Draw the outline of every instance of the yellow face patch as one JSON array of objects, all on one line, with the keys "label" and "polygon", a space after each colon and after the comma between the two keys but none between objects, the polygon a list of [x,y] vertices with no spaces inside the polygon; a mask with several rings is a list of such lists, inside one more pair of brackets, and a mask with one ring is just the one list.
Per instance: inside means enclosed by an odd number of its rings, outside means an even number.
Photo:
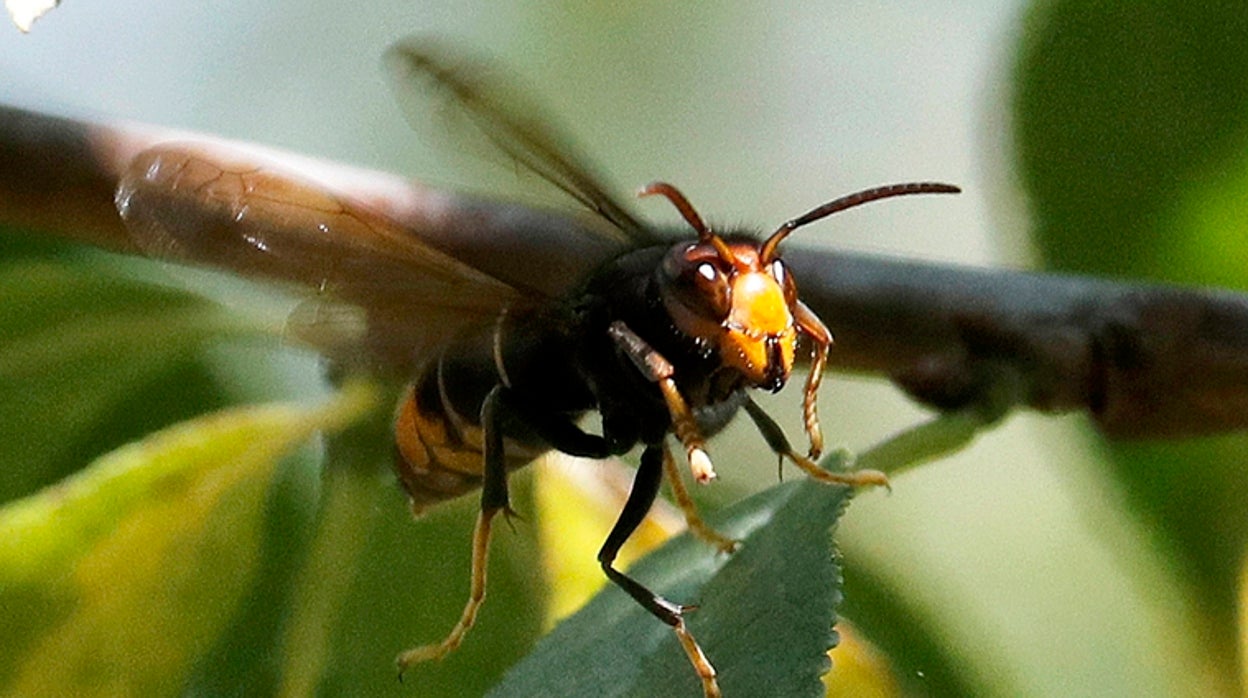
[{"label": "yellow face patch", "polygon": [[761,272],[740,273],[733,279],[731,295],[732,305],[727,321],[728,328],[742,328],[753,334],[761,335],[780,335],[793,326],[793,318],[785,299],[783,290],[775,280]]},{"label": "yellow face patch", "polygon": [[726,334],[721,344],[721,356],[726,363],[739,371],[756,385],[777,389],[787,380],[793,365],[796,341],[796,329],[782,287],[773,279],[760,271],[737,274],[732,283],[732,306],[724,325]]}]

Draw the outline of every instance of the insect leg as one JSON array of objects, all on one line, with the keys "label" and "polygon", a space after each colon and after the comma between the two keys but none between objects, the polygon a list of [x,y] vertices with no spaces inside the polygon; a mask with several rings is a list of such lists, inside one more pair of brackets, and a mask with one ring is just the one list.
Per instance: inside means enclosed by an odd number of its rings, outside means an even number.
[{"label": "insect leg", "polygon": [[706,697],[719,696],[715,670],[685,625],[683,613],[696,607],[679,605],[659,596],[612,566],[620,549],[645,517],[656,497],[663,477],[664,448],[660,445],[649,445],[644,450],[630,494],[619,517],[598,554],[598,560],[607,577],[631,596],[635,601],[652,614],[673,628],[690,661],[701,680]]},{"label": "insect leg", "polygon": [[674,369],[670,362],[620,320],[611,324],[608,330],[611,337],[647,378],[658,385],[668,408],[672,421],[672,429],[685,448],[691,471],[696,481],[705,484],[716,477],[711,461],[705,450],[705,441],[687,404],[677,388],[673,377]]},{"label": "insect leg", "polygon": [[681,478],[670,450],[665,440],[662,449],[664,471],[676,502],[684,514],[688,527],[696,536],[724,553],[733,553],[741,543],[720,533],[705,522],[700,515]]},{"label": "insect leg", "polygon": [[490,538],[493,518],[499,513],[511,514],[507,489],[505,458],[499,411],[503,386],[495,385],[483,402],[480,413],[484,444],[484,476],[480,512],[473,530],[470,587],[469,597],[459,620],[446,637],[439,643],[426,645],[403,651],[396,660],[401,678],[406,669],[415,664],[444,657],[458,647],[467,633],[475,623],[478,611],[485,599]]},{"label": "insect leg", "polygon": [[502,396],[509,415],[520,421],[529,428],[543,441],[551,447],[566,454],[582,458],[601,459],[621,454],[631,448],[632,443],[614,445],[602,436],[586,432],[563,414],[552,413],[542,407],[516,397],[514,393],[506,392]]},{"label": "insect leg", "polygon": [[888,478],[884,473],[877,470],[860,470],[848,472],[833,472],[823,469],[811,459],[796,452],[792,447],[779,425],[756,404],[752,399],[747,397],[744,404],[745,409],[773,452],[783,459],[787,458],[813,478],[822,482],[857,487],[872,485],[889,486]]},{"label": "insect leg", "polygon": [[810,440],[809,459],[816,460],[823,451],[823,440],[817,413],[817,394],[827,359],[829,347],[833,340],[831,333],[816,314],[799,300],[793,307],[794,319],[799,328],[809,337],[814,345],[814,354],[803,393],[803,412],[805,429]]}]

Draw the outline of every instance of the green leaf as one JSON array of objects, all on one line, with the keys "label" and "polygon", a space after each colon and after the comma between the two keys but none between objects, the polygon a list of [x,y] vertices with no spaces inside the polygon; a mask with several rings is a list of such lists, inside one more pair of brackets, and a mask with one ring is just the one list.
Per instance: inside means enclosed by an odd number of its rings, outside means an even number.
[{"label": "green leaf", "polygon": [[[628,574],[672,601],[698,604],[698,610],[687,615],[689,627],[718,671],[724,695],[822,696],[820,677],[830,666],[825,652],[835,644],[834,609],[840,598],[840,577],[831,544],[831,529],[849,501],[846,489],[804,481],[776,486],[726,510],[712,521],[720,530],[744,542],[739,552],[724,557],[686,533],[633,566]],[[701,695],[700,684],[670,628],[646,612],[619,588],[610,585],[583,609],[562,623],[492,691],[491,696],[628,696]]]},{"label": "green leaf", "polygon": [[265,493],[275,466],[288,451],[320,430],[340,428],[372,407],[372,392],[356,387],[322,408],[306,409],[283,405],[234,409],[181,424],[106,455],[73,478],[0,509],[0,617],[6,630],[0,642],[0,684],[9,695],[169,695],[177,692],[196,659],[214,643],[235,612],[255,569]]},{"label": "green leaf", "polygon": [[1171,259],[1157,251],[1174,249],[1172,216],[1186,198],[1230,169],[1242,173],[1248,125],[1248,18],[1241,2],[1186,3],[1180,0],[1084,1],[1037,2],[1030,14],[1016,72],[1015,115],[1020,176],[1032,199],[1037,243],[1049,264],[1064,270],[1186,280],[1191,269],[1175,269]]},{"label": "green leaf", "polygon": [[[199,638],[185,645],[176,668],[161,651],[133,657],[132,676],[164,678],[159,690],[145,683],[135,692],[267,695],[283,690],[332,695],[397,687],[393,659],[401,649],[440,637],[457,618],[467,590],[468,554],[475,497],[446,505],[415,523],[390,470],[393,442],[390,420],[381,414],[343,447],[329,442],[328,476],[322,484],[312,458],[286,460],[263,495],[263,522],[255,518],[255,495],[224,496],[247,504],[239,515],[214,512],[202,526],[219,540],[240,541],[237,559],[192,570],[174,554],[166,558],[169,587],[198,587],[193,570],[209,584],[233,568],[237,585],[220,584],[227,597],[182,617],[181,638]],[[280,328],[283,304],[261,287],[239,286],[175,268],[158,269],[147,260],[128,260],[0,230],[0,464],[0,500],[13,500],[75,473],[99,454],[146,437],[157,429],[254,396],[322,394],[320,367],[281,350],[272,332]],[[490,590],[479,628],[455,655],[408,677],[421,696],[480,694],[529,649],[540,630],[546,592],[532,535],[501,535],[494,551]],[[78,601],[72,584],[35,583],[5,583],[0,591],[0,618],[7,636],[0,644],[0,696],[22,668],[23,655]],[[120,635],[146,615],[150,597],[132,590],[152,581],[118,577],[114,615],[98,627],[100,635]],[[79,550],[32,546],[25,566],[50,565],[44,580],[69,576]],[[188,283],[226,301],[223,305],[145,280],[179,283]],[[526,476],[513,478],[516,507],[527,511]],[[180,525],[184,513],[174,506],[163,508],[170,530]],[[56,516],[72,520],[77,510],[71,507]],[[68,680],[62,690],[73,693],[80,685]],[[83,643],[97,642],[99,636],[79,635]]]},{"label": "green leaf", "polygon": [[[209,340],[255,334],[257,328],[227,315],[203,299],[108,274],[82,261],[54,261],[7,258],[0,268],[0,406],[0,422],[6,437],[0,441],[0,499],[20,496],[69,474],[98,454],[165,425],[223,404],[219,392],[208,386],[201,367],[196,369],[194,358]],[[159,391],[150,388],[163,380],[167,381]]]}]

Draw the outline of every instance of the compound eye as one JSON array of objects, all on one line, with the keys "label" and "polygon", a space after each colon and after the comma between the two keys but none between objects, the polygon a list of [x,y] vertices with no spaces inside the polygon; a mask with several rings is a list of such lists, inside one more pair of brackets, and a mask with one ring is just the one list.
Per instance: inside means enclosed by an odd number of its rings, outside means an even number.
[{"label": "compound eye", "polygon": [[700,313],[717,321],[727,317],[729,310],[729,286],[727,277],[719,267],[708,261],[698,262],[686,276],[686,283],[682,284],[686,304],[693,308],[699,309]]},{"label": "compound eye", "polygon": [[784,265],[781,260],[777,259],[771,263],[771,274],[776,281],[783,287],[785,285],[787,277],[787,272]]},{"label": "compound eye", "polygon": [[791,305],[796,301],[796,287],[783,262],[779,259],[775,259],[770,266],[771,275],[782,289],[787,302]]},{"label": "compound eye", "polygon": [[665,302],[678,304],[683,310],[703,320],[718,324],[727,319],[730,309],[730,272],[714,251],[696,242],[690,244],[673,247],[663,259],[658,278]]}]

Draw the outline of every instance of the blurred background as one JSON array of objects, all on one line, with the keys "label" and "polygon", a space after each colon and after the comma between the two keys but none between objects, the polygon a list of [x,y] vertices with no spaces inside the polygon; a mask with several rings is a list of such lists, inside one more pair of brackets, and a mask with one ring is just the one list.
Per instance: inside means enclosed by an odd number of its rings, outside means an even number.
[{"label": "blurred background", "polygon": [[[0,30],[0,103],[79,118],[134,120],[247,140],[464,189],[483,185],[442,158],[448,145],[413,132],[394,103],[379,56],[404,35],[432,35],[495,58],[515,75],[623,193],[656,178],[677,183],[711,222],[749,222],[767,229],[838,194],[892,181],[942,180],[964,187],[958,198],[901,200],[848,213],[800,234],[800,243],[971,265],[1059,270],[1237,287],[1244,285],[1248,85],[1248,11],[1233,1],[1194,8],[1174,2],[736,3],[708,10],[665,3],[411,2],[141,3],[124,0],[100,5],[68,3],[40,21],[30,35]],[[832,693],[1027,695],[1231,695],[1239,693],[1237,592],[1247,518],[1243,439],[1227,437],[1185,444],[1108,444],[1081,418],[1017,414],[953,457],[895,479],[893,492],[858,496],[836,532],[847,578],[843,614],[875,649],[879,674],[830,681]],[[404,693],[389,677],[391,652],[439,634],[461,605],[472,502],[461,501],[413,526],[398,492],[380,484],[357,523],[358,559],[333,637],[325,694]],[[148,430],[223,404],[325,393],[312,358],[228,344],[139,381],[72,425],[10,414],[0,429],[47,435],[48,449],[10,453],[5,498],[20,496]],[[429,695],[473,695],[492,684],[549,620],[543,609],[567,589],[544,564],[570,556],[591,564],[611,515],[585,514],[590,531],[551,530],[542,487],[559,487],[571,469],[544,467],[535,497],[538,523],[498,542],[499,573],[478,630],[460,653],[421,676]],[[278,668],[243,636],[278,632],[281,611],[263,608],[295,574],[277,561],[263,566],[230,635],[196,669],[192,686],[208,693],[273,693]],[[825,380],[821,406],[827,442],[858,450],[926,416],[883,381],[833,374]],[[738,427],[715,441],[721,480],[703,496],[709,509],[775,483],[774,461],[752,429]],[[288,507],[287,531],[266,534],[294,548],[309,545],[316,477],[295,469],[273,507]],[[764,401],[782,424],[800,424],[799,394],[793,389]],[[647,203],[634,207],[654,220],[673,221],[669,207]],[[39,243],[26,241],[5,254],[45,254]]]}]

